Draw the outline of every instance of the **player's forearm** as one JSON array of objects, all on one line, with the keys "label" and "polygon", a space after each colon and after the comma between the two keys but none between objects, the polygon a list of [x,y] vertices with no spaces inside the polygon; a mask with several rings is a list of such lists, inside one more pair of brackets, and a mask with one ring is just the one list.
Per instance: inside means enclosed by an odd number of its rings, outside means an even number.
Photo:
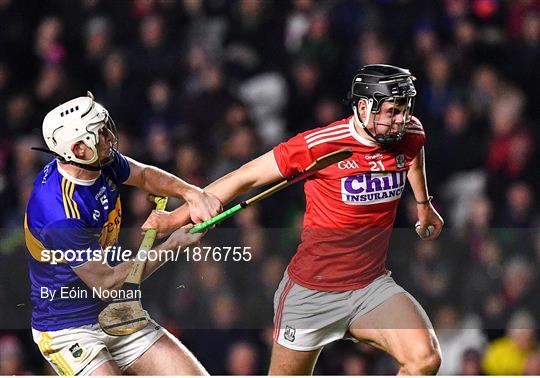
[{"label": "player's forearm", "polygon": [[157,259],[147,260],[145,266],[142,278],[143,281],[149,277],[157,270],[162,266],[168,261],[172,259],[177,252],[172,245],[169,245],[167,241],[153,248],[159,254]]},{"label": "player's forearm", "polygon": [[[112,292],[120,289],[124,283],[130,272],[133,267],[134,261],[126,261],[119,264],[114,267],[110,267],[108,272],[105,273],[91,286]],[[148,277],[166,262],[168,258],[166,253],[162,252],[167,247],[162,245],[155,248],[161,253],[157,260],[146,260],[145,269],[143,275],[143,280]]]},{"label": "player's forearm", "polygon": [[224,205],[235,198],[251,189],[263,186],[274,182],[281,178],[272,150],[245,164],[238,169],[222,177],[206,187],[205,190],[217,196]]},{"label": "player's forearm", "polygon": [[91,261],[81,266],[74,268],[74,271],[88,287],[99,290],[99,292],[108,292],[117,290],[121,287],[129,273],[133,265],[133,261],[125,261],[113,267],[110,266],[102,261]]},{"label": "player's forearm", "polygon": [[[245,180],[241,173],[241,168],[228,174],[217,180],[213,183],[204,188],[205,191],[214,195],[220,200],[222,204],[225,204],[252,188],[255,183]],[[179,227],[189,223],[190,219],[189,207],[187,205],[183,205],[170,213],[170,218],[171,222],[170,227],[171,229]]]},{"label": "player's forearm", "polygon": [[125,261],[111,268],[112,272],[104,277],[106,277],[103,281],[105,286],[108,291],[112,291],[119,290],[122,286],[124,282],[129,274],[133,266],[134,261]]},{"label": "player's forearm", "polygon": [[[101,285],[100,284],[101,289],[105,289],[110,292],[118,290],[121,288],[133,267],[134,261],[126,261],[114,267],[112,267],[110,273],[104,276]],[[145,264],[142,280],[146,279],[169,260],[172,258],[174,251],[166,245],[163,244],[154,248],[159,253],[159,257],[157,259],[147,260]]]},{"label": "player's forearm", "polygon": [[[109,292],[119,290],[132,270],[135,260],[129,260],[112,267],[100,261],[92,261],[79,267],[73,269],[76,273],[89,287],[108,291]],[[184,240],[179,242],[177,235],[175,238],[171,237],[161,244],[153,248],[158,254],[157,258],[146,259],[142,280],[147,278],[168,261],[172,259],[179,249],[181,249],[193,242],[193,240]]]},{"label": "player's forearm", "polygon": [[[204,188],[205,191],[214,195],[225,205],[235,198],[253,188],[259,187],[273,182],[277,180],[281,177],[275,163],[272,151],[269,152],[246,164],[234,171],[227,174]],[[189,222],[190,218],[188,207],[184,205],[171,212],[171,229],[179,227]]]},{"label": "player's forearm", "polygon": [[422,149],[413,161],[411,166],[408,172],[407,177],[414,194],[414,196],[417,202],[421,202],[425,201],[429,198],[429,194],[427,186],[427,180],[425,170],[425,160],[424,149]]},{"label": "player's forearm", "polygon": [[209,185],[204,190],[213,194],[224,204],[228,203],[238,196],[243,194],[256,186],[256,180],[253,179],[245,174],[245,169],[244,166],[222,177]]},{"label": "player's forearm", "polygon": [[145,166],[143,171],[144,179],[142,189],[150,193],[162,196],[180,197],[189,202],[196,193],[202,190],[196,186],[192,185],[177,177],[163,170],[153,166]]}]

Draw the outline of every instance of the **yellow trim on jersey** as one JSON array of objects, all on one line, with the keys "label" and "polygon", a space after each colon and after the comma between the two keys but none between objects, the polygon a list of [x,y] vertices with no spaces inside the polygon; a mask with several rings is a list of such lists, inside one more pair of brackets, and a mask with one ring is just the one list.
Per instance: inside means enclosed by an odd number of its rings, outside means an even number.
[{"label": "yellow trim on jersey", "polygon": [[64,177],[62,179],[62,194],[65,213],[67,218],[73,218],[80,219],[80,215],[77,203],[73,200],[73,196],[74,190],[75,185]]},{"label": "yellow trim on jersey", "polygon": [[62,355],[60,351],[53,349],[51,343],[52,339],[48,332],[40,332],[41,339],[38,346],[42,353],[51,360],[53,364],[57,367],[61,375],[70,376],[74,376],[74,371]]},{"label": "yellow trim on jersey", "polygon": [[75,187],[75,184],[71,182],[70,183],[71,186],[69,194],[69,199],[72,203],[75,215],[77,219],[80,219],[80,214],[78,208],[78,206],[76,202],[73,198],[74,191]]},{"label": "yellow trim on jersey", "polygon": [[61,186],[62,192],[63,203],[66,216],[66,218],[71,218],[71,212],[70,214],[67,198],[66,191],[65,189],[67,180],[64,178],[62,178]]},{"label": "yellow trim on jersey", "polygon": [[67,180],[66,189],[65,187],[67,197],[67,201],[70,209],[71,210],[72,218],[77,218],[77,215],[74,208],[73,201],[72,197],[73,193],[74,186],[72,182],[68,181]]},{"label": "yellow trim on jersey", "polygon": [[43,261],[42,256],[42,251],[46,249],[43,245],[38,239],[34,237],[29,229],[27,221],[27,216],[25,213],[24,224],[24,230],[26,246],[33,258],[41,262]]}]

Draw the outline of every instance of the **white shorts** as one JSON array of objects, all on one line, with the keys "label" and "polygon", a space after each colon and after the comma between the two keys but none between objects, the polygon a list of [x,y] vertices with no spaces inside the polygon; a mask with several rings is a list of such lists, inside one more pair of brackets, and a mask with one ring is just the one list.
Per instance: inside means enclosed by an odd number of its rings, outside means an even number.
[{"label": "white shorts", "polygon": [[45,358],[59,375],[89,375],[106,361],[114,361],[123,372],[155,343],[166,332],[150,318],[147,327],[129,336],[111,336],[102,331],[98,324],[88,325],[55,331],[39,331],[32,328],[33,338]]},{"label": "white shorts", "polygon": [[401,286],[397,285],[389,273],[380,276],[367,286],[361,289],[339,292],[327,292],[308,289],[292,281],[286,271],[274,297],[274,340],[279,344],[290,349],[300,351],[308,351],[315,350],[337,340],[348,338],[348,329],[355,320],[371,311],[391,297],[399,293],[407,293]]}]

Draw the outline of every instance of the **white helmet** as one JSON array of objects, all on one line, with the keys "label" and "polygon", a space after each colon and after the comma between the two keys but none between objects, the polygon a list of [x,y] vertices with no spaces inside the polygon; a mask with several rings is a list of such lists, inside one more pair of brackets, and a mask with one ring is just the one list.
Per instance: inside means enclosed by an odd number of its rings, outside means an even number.
[{"label": "white helmet", "polygon": [[[95,101],[91,92],[87,92],[87,96],[75,98],[60,105],[49,112],[44,118],[42,127],[43,135],[48,148],[57,155],[60,160],[73,163],[76,165],[89,165],[97,161],[99,157],[96,146],[98,145],[100,138],[99,133],[102,128],[106,127],[108,132],[113,135],[114,144],[116,141],[116,130],[107,110],[101,105]],[[76,157],[72,151],[73,145],[81,141],[94,152],[92,159],[88,160],[84,160]]]}]

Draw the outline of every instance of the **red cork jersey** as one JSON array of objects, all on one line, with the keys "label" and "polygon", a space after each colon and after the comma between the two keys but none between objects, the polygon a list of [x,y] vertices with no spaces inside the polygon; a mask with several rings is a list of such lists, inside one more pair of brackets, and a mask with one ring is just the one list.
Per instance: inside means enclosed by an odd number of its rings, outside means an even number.
[{"label": "red cork jersey", "polygon": [[420,151],[425,141],[425,135],[421,123],[414,117],[401,141],[390,148],[385,149],[360,135],[355,129],[353,119],[349,117],[324,127],[304,132],[275,147],[273,153],[280,172],[285,178],[303,170],[315,159],[328,153],[345,148],[353,148],[352,157],[323,169],[307,179],[304,185],[306,204],[301,242],[288,267],[288,273],[295,282],[310,289],[325,291],[346,291],[364,287],[386,271],[385,265],[390,237],[399,201],[406,183],[406,176],[412,161]]}]

